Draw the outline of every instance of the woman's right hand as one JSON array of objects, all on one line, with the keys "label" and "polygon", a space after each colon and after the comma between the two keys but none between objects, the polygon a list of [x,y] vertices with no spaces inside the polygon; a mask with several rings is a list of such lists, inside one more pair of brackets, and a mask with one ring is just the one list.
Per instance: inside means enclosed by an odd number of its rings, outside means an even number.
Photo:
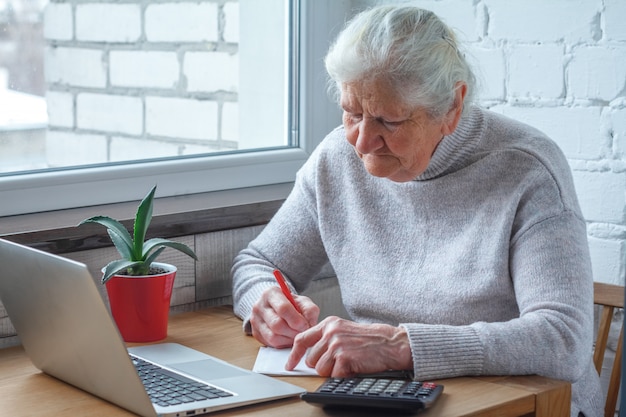
[{"label": "woman's right hand", "polygon": [[267,346],[278,348],[292,347],[296,335],[317,324],[320,312],[319,308],[309,297],[296,295],[293,296],[302,314],[294,307],[277,286],[266,290],[252,308],[252,313],[250,319],[252,334],[259,342]]}]

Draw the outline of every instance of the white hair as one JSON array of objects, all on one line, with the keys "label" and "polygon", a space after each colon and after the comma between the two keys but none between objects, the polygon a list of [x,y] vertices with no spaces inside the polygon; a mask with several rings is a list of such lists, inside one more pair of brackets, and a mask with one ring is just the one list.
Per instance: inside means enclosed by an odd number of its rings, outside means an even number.
[{"label": "white hair", "polygon": [[431,11],[409,6],[380,6],[361,12],[348,22],[327,53],[325,60],[326,68],[331,80],[330,86],[338,99],[342,84],[358,81],[381,80],[388,82],[394,92],[403,103],[414,108],[423,108],[434,118],[442,117],[458,104],[454,102],[456,89],[461,81],[467,85],[465,103],[472,101],[476,79],[464,56],[459,50],[456,37],[452,30],[446,25]]}]

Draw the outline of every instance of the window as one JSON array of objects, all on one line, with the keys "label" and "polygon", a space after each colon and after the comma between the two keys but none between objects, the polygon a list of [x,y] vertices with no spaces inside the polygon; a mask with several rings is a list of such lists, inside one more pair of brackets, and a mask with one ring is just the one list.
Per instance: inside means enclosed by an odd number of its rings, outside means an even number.
[{"label": "window", "polygon": [[[171,3],[137,0],[120,3],[101,0],[87,3],[78,0],[56,1],[0,1],[7,11],[30,7],[34,35],[46,40],[16,50],[19,56],[40,49],[47,88],[30,92],[30,98],[47,104],[47,114],[40,111],[31,126],[38,135],[24,134],[17,142],[28,144],[18,157],[0,159],[0,216],[140,199],[155,182],[159,185],[159,196],[179,195],[292,181],[298,168],[328,131],[340,122],[339,111],[327,97],[322,59],[330,40],[345,18],[347,2],[268,0],[209,0]],[[16,141],[0,139],[0,154],[8,156],[7,148]],[[42,70],[31,63],[28,71],[41,76]],[[15,20],[3,23],[11,29],[19,25]]]}]

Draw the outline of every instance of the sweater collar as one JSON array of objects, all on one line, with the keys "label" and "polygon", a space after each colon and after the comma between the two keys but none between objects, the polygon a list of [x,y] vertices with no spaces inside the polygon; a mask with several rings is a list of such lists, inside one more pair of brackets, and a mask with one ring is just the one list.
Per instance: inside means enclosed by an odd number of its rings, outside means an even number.
[{"label": "sweater collar", "polygon": [[462,116],[456,129],[451,135],[445,136],[439,144],[426,170],[414,179],[417,181],[421,181],[433,179],[454,171],[466,165],[466,161],[474,152],[482,136],[482,131],[484,127],[482,111],[477,106],[472,106]]}]

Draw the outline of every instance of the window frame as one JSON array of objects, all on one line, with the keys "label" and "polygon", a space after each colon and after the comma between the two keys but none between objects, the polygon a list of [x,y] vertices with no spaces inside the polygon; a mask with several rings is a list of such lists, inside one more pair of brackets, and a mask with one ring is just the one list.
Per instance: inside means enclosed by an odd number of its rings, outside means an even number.
[{"label": "window frame", "polygon": [[292,56],[296,58],[299,87],[295,98],[298,104],[297,122],[293,123],[296,147],[147,162],[46,171],[0,177],[0,217],[138,200],[153,184],[158,184],[158,197],[177,196],[223,190],[239,189],[292,182],[297,171],[326,134],[341,122],[339,110],[326,93],[326,75],[323,65],[323,58],[332,39],[348,14],[351,2],[346,0],[301,0],[292,2],[297,9],[299,21],[298,47],[292,50]]}]

